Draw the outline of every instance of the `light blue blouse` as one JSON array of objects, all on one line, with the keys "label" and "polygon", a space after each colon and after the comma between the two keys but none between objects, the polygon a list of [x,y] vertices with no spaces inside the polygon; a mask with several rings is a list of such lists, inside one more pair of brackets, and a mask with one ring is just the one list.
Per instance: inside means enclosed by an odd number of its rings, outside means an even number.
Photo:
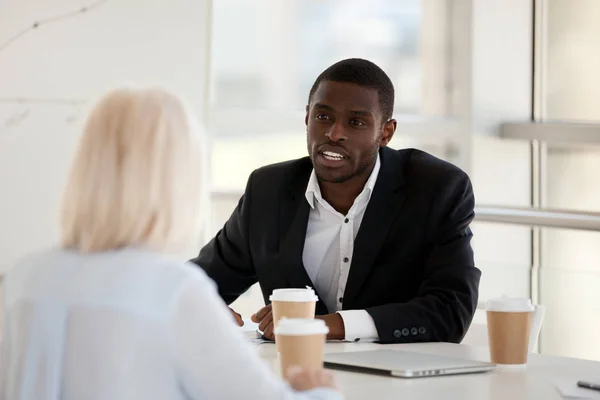
[{"label": "light blue blouse", "polygon": [[137,249],[125,249],[119,251],[89,254],[57,250],[29,257],[11,270],[5,277],[3,285],[3,320],[0,368],[0,400],[110,400],[291,399],[341,399],[341,395],[329,389],[319,389],[307,392],[295,392],[277,376],[259,357],[235,325],[228,310],[217,294],[215,286],[198,267],[168,256]]}]

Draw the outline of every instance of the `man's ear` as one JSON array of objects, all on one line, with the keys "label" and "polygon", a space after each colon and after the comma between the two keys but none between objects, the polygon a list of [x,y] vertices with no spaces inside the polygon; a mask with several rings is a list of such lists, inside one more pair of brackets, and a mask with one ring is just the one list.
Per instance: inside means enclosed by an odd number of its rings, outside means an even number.
[{"label": "man's ear", "polygon": [[309,111],[309,106],[307,105],[305,109],[306,112],[305,117],[305,124],[307,127],[308,123]]},{"label": "man's ear", "polygon": [[397,121],[394,119],[390,119],[390,120],[384,123],[380,140],[380,147],[384,147],[388,145],[388,144],[391,140],[395,132],[397,125]]}]

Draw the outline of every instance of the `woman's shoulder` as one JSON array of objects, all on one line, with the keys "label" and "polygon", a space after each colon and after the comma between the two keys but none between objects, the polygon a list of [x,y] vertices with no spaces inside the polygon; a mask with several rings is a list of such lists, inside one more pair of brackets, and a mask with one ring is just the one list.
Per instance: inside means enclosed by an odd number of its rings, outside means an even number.
[{"label": "woman's shoulder", "polygon": [[176,279],[189,280],[191,279],[205,282],[209,282],[210,280],[202,268],[193,263],[189,262],[188,258],[166,253],[161,253],[136,249],[128,249],[123,252],[123,256],[137,260],[134,262],[144,268],[155,268],[160,273]]},{"label": "woman's shoulder", "polygon": [[3,277],[4,281],[17,278],[26,275],[35,269],[43,267],[47,269],[50,266],[54,264],[59,265],[63,263],[61,260],[68,255],[66,251],[59,249],[45,249],[28,253],[18,258],[9,268],[4,274]]},{"label": "woman's shoulder", "polygon": [[54,276],[59,268],[64,265],[68,254],[59,249],[45,249],[26,254],[17,259],[2,276],[3,296],[5,300],[9,299],[12,294],[16,295],[21,294],[25,291],[33,291],[39,286],[40,282],[45,282],[50,277]]},{"label": "woman's shoulder", "polygon": [[163,288],[165,292],[176,290],[187,282],[192,281],[209,284],[212,282],[200,267],[190,262],[185,257],[176,255],[137,248],[128,248],[113,252],[108,252],[99,256],[98,263],[113,271],[113,276],[118,276],[125,281],[130,281],[136,285],[140,280],[142,285],[149,286],[156,285]]}]

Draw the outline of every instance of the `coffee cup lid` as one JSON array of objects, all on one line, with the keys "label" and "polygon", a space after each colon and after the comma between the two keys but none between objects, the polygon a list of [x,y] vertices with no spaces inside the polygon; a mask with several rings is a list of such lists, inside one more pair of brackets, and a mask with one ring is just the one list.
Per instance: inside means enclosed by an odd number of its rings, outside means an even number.
[{"label": "coffee cup lid", "polygon": [[534,310],[534,308],[530,300],[526,298],[511,298],[505,296],[495,299],[488,300],[486,307],[486,311],[509,312],[530,312]]},{"label": "coffee cup lid", "polygon": [[318,297],[312,288],[308,287],[304,288],[278,289],[274,289],[269,299],[271,301],[294,302],[305,302],[318,301]]},{"label": "coffee cup lid", "polygon": [[274,333],[278,335],[287,335],[292,336],[322,334],[326,334],[330,331],[324,320],[317,319],[281,318],[274,329]]}]

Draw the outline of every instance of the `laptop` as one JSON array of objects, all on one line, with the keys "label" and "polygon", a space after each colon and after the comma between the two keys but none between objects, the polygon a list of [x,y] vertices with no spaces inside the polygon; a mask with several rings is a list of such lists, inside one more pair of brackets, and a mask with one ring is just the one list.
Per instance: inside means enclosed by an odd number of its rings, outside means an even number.
[{"label": "laptop", "polygon": [[362,351],[325,354],[324,362],[325,367],[349,370],[360,372],[369,372],[407,378],[462,374],[486,372],[495,369],[496,365],[491,363],[427,354],[409,352],[398,350],[383,350]]}]

